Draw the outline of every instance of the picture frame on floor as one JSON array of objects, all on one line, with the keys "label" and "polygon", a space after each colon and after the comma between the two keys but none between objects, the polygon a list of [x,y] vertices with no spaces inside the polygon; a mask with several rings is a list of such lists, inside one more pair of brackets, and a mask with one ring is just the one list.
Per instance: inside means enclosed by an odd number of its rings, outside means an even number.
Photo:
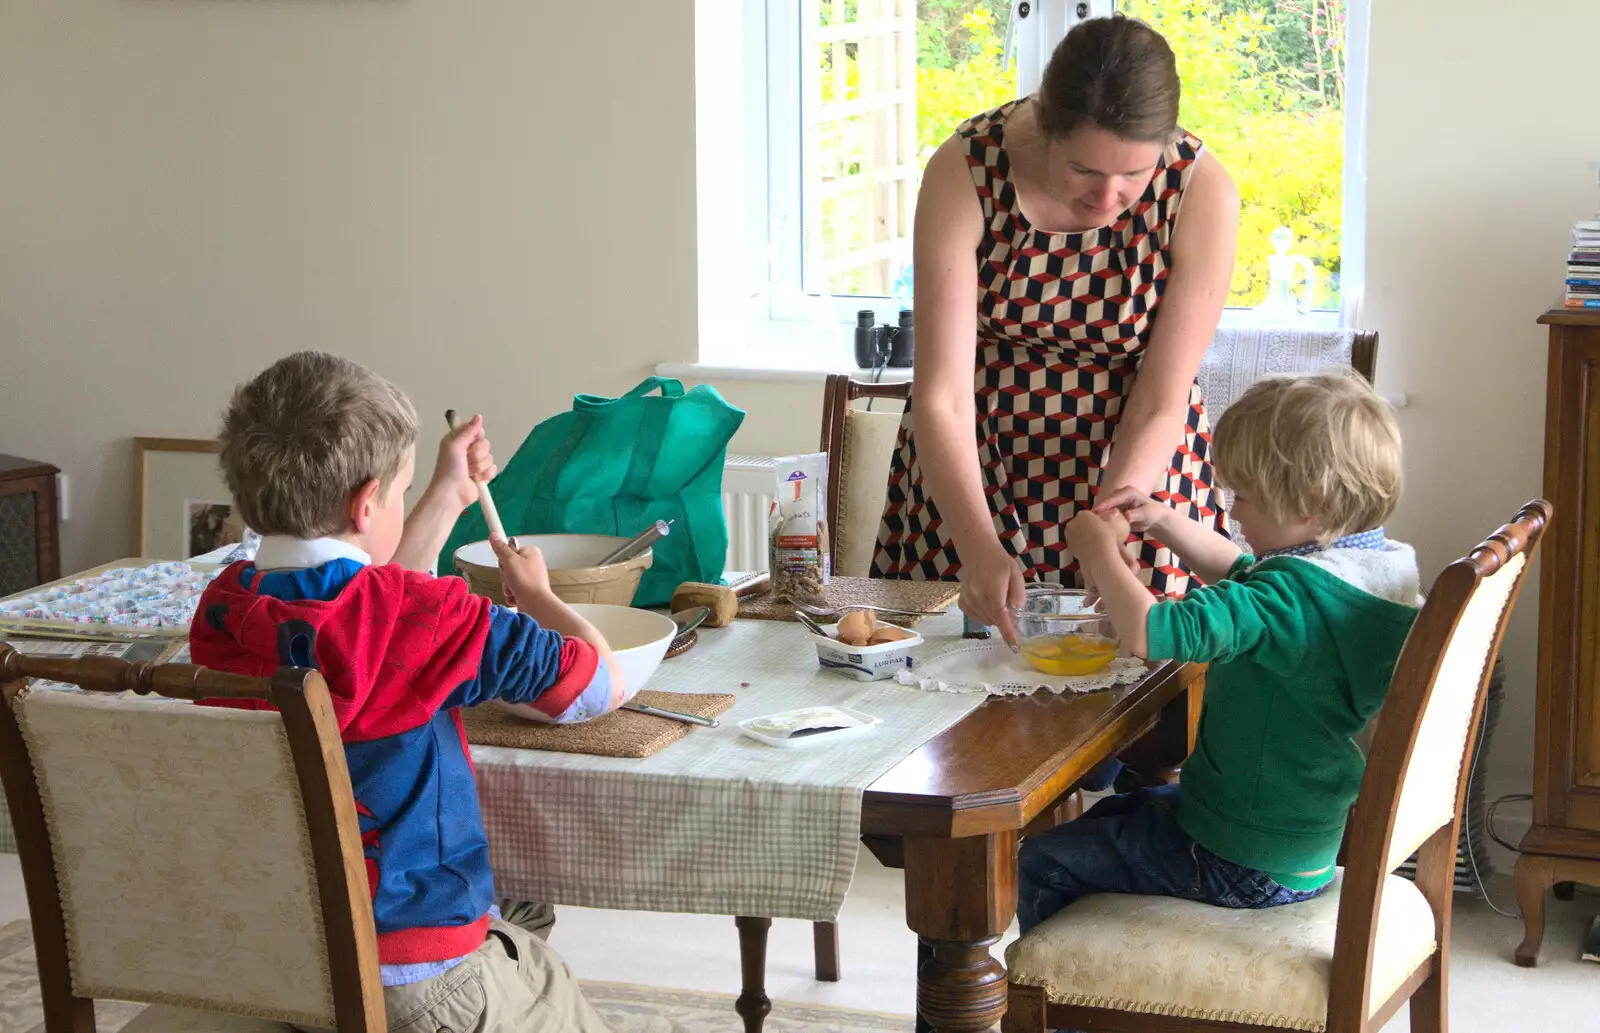
[{"label": "picture frame on floor", "polygon": [[186,560],[242,540],[243,526],[234,506],[219,463],[220,443],[213,439],[137,437],[133,442],[132,555],[151,560]]}]

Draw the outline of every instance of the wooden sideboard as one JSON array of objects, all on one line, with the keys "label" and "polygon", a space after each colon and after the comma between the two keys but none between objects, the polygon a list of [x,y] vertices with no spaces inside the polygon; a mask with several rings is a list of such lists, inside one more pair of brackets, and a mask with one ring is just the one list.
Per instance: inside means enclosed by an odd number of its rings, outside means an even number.
[{"label": "wooden sideboard", "polygon": [[1555,506],[1555,517],[1544,543],[1541,570],[1533,811],[1533,824],[1521,842],[1516,871],[1517,894],[1526,933],[1514,956],[1518,965],[1534,966],[1543,934],[1545,901],[1553,886],[1568,891],[1573,881],[1600,885],[1600,310],[1556,309],[1538,319],[1549,328],[1544,494]]},{"label": "wooden sideboard", "polygon": [[47,463],[0,454],[0,598],[59,578],[59,559],[56,482],[57,468]]}]

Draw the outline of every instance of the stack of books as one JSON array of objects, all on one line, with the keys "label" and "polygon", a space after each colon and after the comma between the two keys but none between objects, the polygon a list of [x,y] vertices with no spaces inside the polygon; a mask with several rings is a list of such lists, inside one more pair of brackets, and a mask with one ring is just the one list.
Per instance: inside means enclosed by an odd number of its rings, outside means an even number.
[{"label": "stack of books", "polygon": [[1600,310],[1600,220],[1576,222],[1572,230],[1573,249],[1569,254],[1566,275],[1565,306],[1569,308]]}]

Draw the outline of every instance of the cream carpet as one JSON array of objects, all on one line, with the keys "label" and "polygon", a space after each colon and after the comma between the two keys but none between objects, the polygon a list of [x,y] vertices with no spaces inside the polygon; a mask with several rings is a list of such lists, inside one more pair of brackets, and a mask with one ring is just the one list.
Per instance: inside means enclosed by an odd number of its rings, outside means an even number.
[{"label": "cream carpet", "polygon": [[[733,999],[724,995],[609,983],[584,981],[585,994],[615,1033],[742,1033],[743,1024],[733,1010]],[[0,1033],[44,1033],[31,931],[27,922],[18,921],[0,927]],[[814,1005],[783,1002],[775,1006],[764,1027],[771,1033],[904,1033],[912,1027],[911,1017]],[[116,1002],[96,1002],[97,1028],[105,1033],[114,1033],[141,1011],[143,1006]]]},{"label": "cream carpet", "polygon": [[[588,991],[620,1033],[743,1033],[731,1004],[739,984],[738,945],[732,918],[714,916],[611,912],[560,907],[554,942],[574,972],[603,974],[623,985],[588,983]],[[774,922],[767,977],[769,991],[778,1002],[766,1026],[777,1033],[821,1033],[825,1030],[910,1032],[915,939],[906,927],[902,875],[886,870],[864,851],[841,921],[844,981],[818,984],[812,975],[812,936],[809,922]],[[1451,1027],[1454,1033],[1593,1033],[1600,1028],[1600,965],[1577,959],[1583,938],[1600,907],[1600,890],[1580,888],[1577,901],[1548,901],[1549,920],[1539,968],[1523,969],[1510,964],[1510,953],[1521,937],[1521,922],[1494,913],[1481,899],[1457,898],[1452,942]],[[40,1028],[36,1003],[30,1013],[11,1005],[24,992],[34,994],[33,960],[26,932],[16,945],[16,928],[5,924],[28,915],[16,856],[0,854],[0,1033],[34,1033]],[[1493,899],[1508,911],[1515,908],[1514,887],[1505,875],[1489,880]],[[1385,1027],[1384,1033],[1407,1033],[1404,1011]],[[108,1010],[100,1029],[116,1027]]]}]

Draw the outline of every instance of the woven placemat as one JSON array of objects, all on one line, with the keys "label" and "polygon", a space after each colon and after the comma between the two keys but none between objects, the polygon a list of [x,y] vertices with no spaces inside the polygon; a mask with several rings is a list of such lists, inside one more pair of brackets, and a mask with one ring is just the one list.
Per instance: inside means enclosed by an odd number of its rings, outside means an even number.
[{"label": "woven placemat", "polygon": [[[847,577],[834,577],[825,588],[826,605],[833,607],[852,605],[868,605],[920,611],[944,611],[959,597],[960,585],[956,582],[894,580]],[[793,621],[795,607],[791,604],[777,602],[768,591],[741,599],[738,617],[747,619]],[[906,627],[914,627],[925,618],[880,615],[882,620]]]},{"label": "woven placemat", "polygon": [[[685,736],[696,727],[671,719],[622,710],[579,724],[553,725],[529,721],[490,705],[466,710],[463,715],[468,741],[474,744],[626,758],[646,758]],[[633,701],[663,709],[708,718],[722,714],[733,706],[737,698],[732,694],[682,693],[642,690]]]}]

